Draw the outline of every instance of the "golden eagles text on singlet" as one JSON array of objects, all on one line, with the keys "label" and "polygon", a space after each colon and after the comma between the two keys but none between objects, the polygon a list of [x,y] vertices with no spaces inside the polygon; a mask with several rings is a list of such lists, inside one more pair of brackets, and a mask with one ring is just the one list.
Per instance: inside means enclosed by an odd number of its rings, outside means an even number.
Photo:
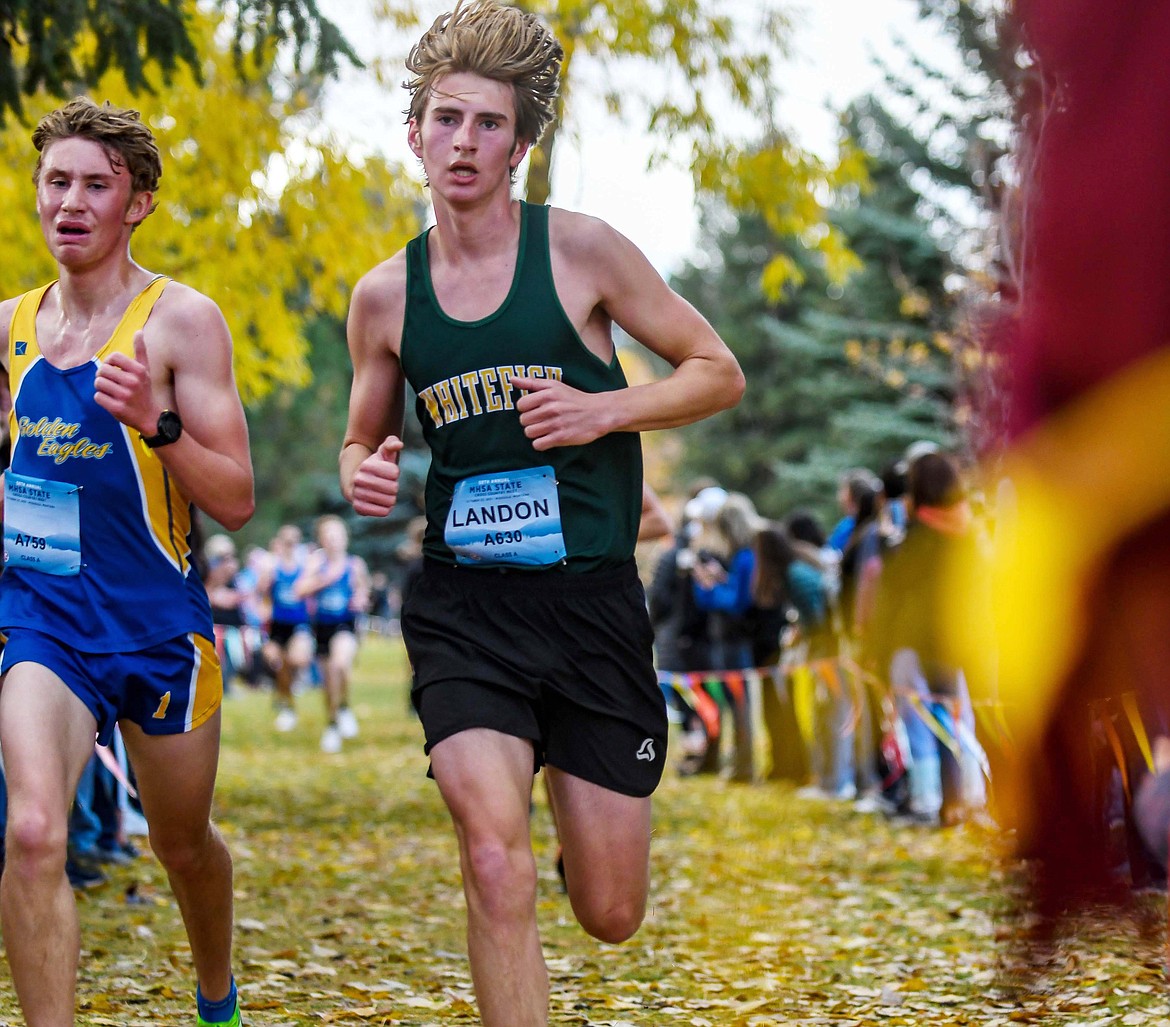
[{"label": "golden eagles text on singlet", "polygon": [[618,566],[629,560],[634,550],[641,507],[642,460],[639,434],[631,432],[611,433],[585,446],[563,447],[537,452],[524,434],[515,405],[520,393],[510,382],[518,376],[557,379],[583,392],[598,393],[625,388],[627,383],[616,356],[607,364],[587,349],[563,311],[553,283],[548,238],[548,208],[522,203],[519,246],[513,283],[507,297],[496,311],[477,322],[456,321],[443,313],[435,296],[429,272],[426,232],[407,244],[407,299],[401,348],[402,367],[417,397],[416,410],[433,457],[426,485],[427,530],[424,542],[425,555],[451,564],[456,560],[442,537],[456,483],[466,477],[550,465],[555,469],[568,570],[587,571]]},{"label": "golden eagles text on singlet", "polygon": [[48,634],[85,653],[136,651],[191,632],[213,637],[210,610],[205,590],[190,561],[191,507],[153,452],[143,445],[138,432],[121,423],[94,402],[96,369],[116,351],[133,356],[133,334],[142,328],[169,280],[161,277],[150,283],[131,303],[111,338],[92,359],[71,368],[55,368],[41,353],[36,332],[36,313],[52,284],[23,295],[18,302],[10,328],[8,362],[13,408],[9,417],[12,443],[11,470],[25,479],[58,483],[77,497],[80,568],[76,575],[60,576],[9,563],[0,579],[0,628],[25,627]]}]

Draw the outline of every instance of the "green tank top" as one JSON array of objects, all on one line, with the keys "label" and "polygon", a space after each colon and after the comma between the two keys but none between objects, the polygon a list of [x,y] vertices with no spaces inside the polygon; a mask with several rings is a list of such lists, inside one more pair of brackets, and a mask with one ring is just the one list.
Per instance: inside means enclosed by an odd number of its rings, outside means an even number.
[{"label": "green tank top", "polygon": [[520,393],[509,385],[512,376],[556,378],[579,390],[591,393],[618,390],[628,385],[616,356],[607,364],[587,349],[561,306],[554,287],[549,250],[548,207],[522,204],[517,265],[509,295],[494,313],[471,323],[448,318],[437,303],[429,271],[426,232],[407,244],[406,304],[400,354],[404,374],[417,396],[416,411],[432,456],[425,494],[427,525],[423,548],[426,556],[451,564],[456,556],[444,541],[444,529],[456,484],[465,477],[551,465],[554,469],[566,552],[565,569],[576,572],[606,569],[625,563],[633,555],[641,509],[642,458],[639,434],[632,432],[611,433],[587,445],[536,451],[525,436],[514,404]]}]

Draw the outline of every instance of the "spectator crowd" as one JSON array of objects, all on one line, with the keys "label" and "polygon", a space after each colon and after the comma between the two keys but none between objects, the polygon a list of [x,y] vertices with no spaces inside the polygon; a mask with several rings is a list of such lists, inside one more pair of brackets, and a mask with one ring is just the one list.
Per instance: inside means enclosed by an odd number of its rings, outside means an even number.
[{"label": "spectator crowd", "polygon": [[[837,495],[838,519],[827,526],[808,510],[792,510],[779,520],[761,516],[748,497],[703,479],[692,486],[672,536],[657,555],[646,584],[655,633],[659,678],[676,727],[675,766],[680,775],[721,774],[730,782],[787,781],[807,800],[852,804],[854,809],[916,825],[946,827],[972,821],[991,826],[998,820],[996,777],[1009,772],[1011,751],[992,659],[971,667],[953,654],[949,590],[974,587],[969,576],[959,586],[955,568],[977,568],[976,587],[986,586],[995,524],[968,471],[955,456],[927,442],[918,442],[880,473],[856,468],[841,475]],[[1158,747],[1129,708],[1116,704],[1093,710],[1093,732],[1084,741],[1102,751],[1097,817],[1119,879],[1136,888],[1165,886],[1165,843],[1159,828],[1143,837],[1136,801],[1151,791]],[[990,593],[982,612],[991,618]]]}]

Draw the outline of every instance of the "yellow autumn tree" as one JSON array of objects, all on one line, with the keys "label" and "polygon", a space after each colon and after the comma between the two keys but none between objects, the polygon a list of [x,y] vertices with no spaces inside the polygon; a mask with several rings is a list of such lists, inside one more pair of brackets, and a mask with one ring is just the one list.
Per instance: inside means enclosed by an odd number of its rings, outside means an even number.
[{"label": "yellow autumn tree", "polygon": [[[413,177],[379,158],[355,164],[316,122],[313,105],[316,82],[280,73],[278,52],[272,51],[244,77],[220,21],[204,16],[193,19],[192,29],[201,59],[202,84],[186,66],[178,69],[167,86],[130,96],[120,74],[110,73],[88,92],[94,98],[138,109],[156,134],[163,152],[163,178],[158,196],[159,208],[136,233],[131,248],[138,263],[206,292],[219,303],[232,330],[238,385],[246,402],[261,397],[279,385],[303,385],[307,379],[306,322],[322,314],[344,317],[352,287],[363,272],[401,247],[419,228],[420,188]],[[29,139],[31,123],[61,101],[36,95],[26,102],[27,126],[10,119],[0,134],[0,200],[8,214],[0,223],[0,246],[8,256],[0,267],[0,292],[10,296],[49,280],[56,272],[40,237],[31,176],[36,156]]]},{"label": "yellow autumn tree", "polygon": [[[650,163],[684,160],[690,170],[697,194],[718,197],[735,211],[761,215],[778,236],[794,238],[819,257],[832,281],[840,281],[861,265],[828,217],[828,209],[843,188],[866,184],[865,157],[847,143],[835,160],[825,160],[796,145],[777,114],[784,110],[778,85],[791,31],[786,6],[773,0],[733,5],[713,0],[511,0],[516,6],[540,15],[556,33],[565,50],[557,114],[529,161],[524,194],[533,203],[547,203],[551,193],[550,173],[556,150],[564,136],[577,130],[573,115],[575,98],[588,92],[601,98],[609,114],[655,144]],[[396,30],[425,24],[454,5],[450,0],[375,0],[375,15]],[[798,264],[778,254],[763,271],[762,286],[773,299],[789,284],[798,284],[803,276]],[[396,88],[402,77],[401,55],[372,62],[386,84]]]}]

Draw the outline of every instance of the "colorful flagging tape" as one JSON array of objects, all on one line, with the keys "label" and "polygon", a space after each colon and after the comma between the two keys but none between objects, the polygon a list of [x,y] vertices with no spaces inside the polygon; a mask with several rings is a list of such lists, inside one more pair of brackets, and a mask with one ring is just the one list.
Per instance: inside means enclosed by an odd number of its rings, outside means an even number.
[{"label": "colorful flagging tape", "polygon": [[[806,741],[811,741],[813,733],[811,709],[818,684],[836,698],[846,686],[857,692],[866,687],[890,718],[892,700],[902,698],[933,735],[956,757],[965,752],[975,759],[985,777],[990,781],[992,765],[978,736],[993,740],[1004,751],[1014,751],[1009,724],[1008,705],[999,700],[981,700],[970,703],[979,730],[975,730],[960,714],[959,700],[952,696],[931,695],[928,702],[921,694],[909,689],[896,689],[853,661],[826,659],[736,670],[658,671],[658,680],[664,692],[673,692],[699,717],[710,738],[720,735],[720,704],[747,704],[752,693],[786,680],[792,683],[797,722]],[[1131,795],[1128,761],[1113,719],[1115,711],[1125,718],[1147,768],[1153,770],[1151,745],[1133,693],[1127,693],[1095,711],[1119,769],[1127,797]],[[854,717],[842,730],[849,735],[857,728],[859,703],[854,703]]]}]

